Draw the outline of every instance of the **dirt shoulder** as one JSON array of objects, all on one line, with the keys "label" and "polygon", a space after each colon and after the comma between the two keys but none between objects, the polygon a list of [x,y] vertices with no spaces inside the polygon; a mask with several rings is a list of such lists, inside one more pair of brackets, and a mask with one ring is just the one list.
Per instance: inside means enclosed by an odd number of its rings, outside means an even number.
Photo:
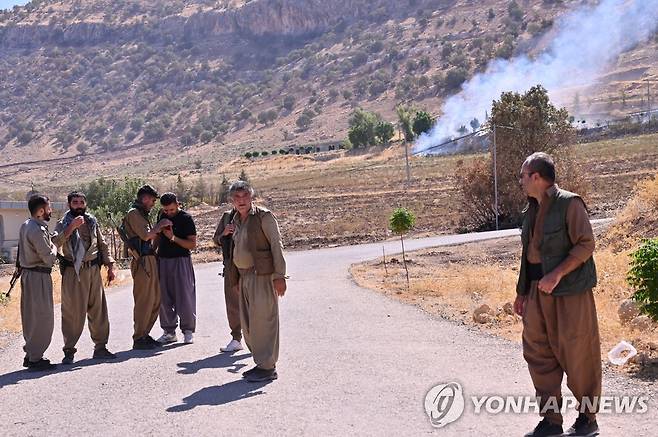
[{"label": "dirt shoulder", "polygon": [[[417,306],[427,312],[520,343],[522,328],[522,319],[511,311],[511,305],[514,299],[520,254],[520,244],[518,236],[502,239],[429,249],[407,254],[410,284],[408,289],[400,254],[388,258],[385,265],[382,258],[351,266],[351,272],[356,282],[361,286],[375,290],[400,301]],[[631,294],[624,281],[628,265],[628,253],[613,253],[605,248],[594,255],[599,273],[599,283],[595,291],[602,345],[602,356],[605,367],[613,368],[640,378],[655,380],[658,376],[658,331],[656,323],[648,329],[638,330],[620,322],[618,314],[619,304]],[[622,367],[612,366],[607,359],[607,352],[621,340],[629,341],[638,349],[640,358]],[[484,310],[483,304],[490,308],[483,317],[475,315],[477,309]]]}]

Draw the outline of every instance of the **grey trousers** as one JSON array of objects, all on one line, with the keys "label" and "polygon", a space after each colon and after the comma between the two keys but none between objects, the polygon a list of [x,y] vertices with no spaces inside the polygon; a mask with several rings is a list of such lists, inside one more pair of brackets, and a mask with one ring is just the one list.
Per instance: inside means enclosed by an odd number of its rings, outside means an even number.
[{"label": "grey trousers", "polygon": [[23,334],[25,341],[24,349],[30,361],[35,362],[40,360],[51,343],[54,326],[53,289],[52,279],[50,274],[37,272],[23,269],[21,276],[21,317]]},{"label": "grey trousers", "polygon": [[179,257],[175,258],[158,258],[161,295],[160,310],[160,324],[163,330],[170,333],[175,331],[178,325],[178,321],[180,317],[180,327],[182,331],[195,331],[196,325],[196,301],[195,278],[191,257]]}]

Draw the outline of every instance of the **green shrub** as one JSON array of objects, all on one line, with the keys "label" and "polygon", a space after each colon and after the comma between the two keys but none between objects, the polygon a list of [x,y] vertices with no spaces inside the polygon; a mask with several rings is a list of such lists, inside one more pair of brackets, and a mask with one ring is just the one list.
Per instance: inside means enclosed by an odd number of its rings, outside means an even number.
[{"label": "green shrub", "polygon": [[658,238],[645,240],[638,249],[631,253],[631,267],[627,275],[627,281],[634,291],[632,298],[640,304],[641,311],[651,316],[654,320],[658,321]]}]

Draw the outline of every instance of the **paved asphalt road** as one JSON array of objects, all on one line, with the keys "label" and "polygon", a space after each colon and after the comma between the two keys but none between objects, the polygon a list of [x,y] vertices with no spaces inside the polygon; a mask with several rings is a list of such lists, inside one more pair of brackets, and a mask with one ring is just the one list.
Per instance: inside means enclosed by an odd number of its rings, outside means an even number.
[{"label": "paved asphalt road", "polygon": [[[289,291],[281,303],[281,350],[277,381],[267,384],[252,384],[242,381],[241,372],[253,365],[246,350],[235,355],[219,354],[219,348],[229,340],[218,263],[197,266],[198,328],[194,345],[174,345],[158,352],[131,351],[132,297],[128,285],[112,291],[108,297],[112,330],[109,347],[120,356],[115,363],[99,363],[90,359],[92,347],[86,330],[79,345],[78,362],[54,372],[37,374],[22,370],[22,339],[18,338],[0,353],[0,436],[83,435],[121,436],[136,435],[180,436],[204,435],[306,435],[321,436],[374,435],[416,436],[522,435],[538,422],[535,414],[476,414],[468,396],[490,394],[509,395],[532,394],[532,386],[521,353],[520,346],[429,315],[412,306],[405,305],[354,285],[347,270],[351,263],[380,256],[381,243],[288,253]],[[599,421],[605,436],[655,436],[658,429],[654,383],[634,381],[624,377],[605,375],[605,392],[618,394],[653,393],[647,414],[601,415]],[[467,399],[463,417],[441,429],[432,428],[423,408],[426,392],[437,383],[461,382]],[[406,242],[409,250],[511,234],[507,232],[441,237]],[[62,340],[56,318],[56,333],[46,357],[60,361]],[[397,251],[399,246],[393,241],[387,251]],[[572,411],[565,419],[570,424],[576,416]],[[161,334],[157,324],[152,335]]]}]

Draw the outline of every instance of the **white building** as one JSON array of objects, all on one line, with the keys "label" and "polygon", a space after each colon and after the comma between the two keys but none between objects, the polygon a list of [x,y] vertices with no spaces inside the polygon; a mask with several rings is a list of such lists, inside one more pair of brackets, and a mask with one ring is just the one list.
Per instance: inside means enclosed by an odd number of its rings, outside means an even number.
[{"label": "white building", "polygon": [[[4,201],[0,200],[0,258],[10,262],[15,261],[20,227],[24,221],[30,217],[27,201]],[[51,202],[51,206],[53,210],[53,217],[51,221],[53,229],[57,219],[59,219],[68,208],[68,206],[65,202]]]}]

